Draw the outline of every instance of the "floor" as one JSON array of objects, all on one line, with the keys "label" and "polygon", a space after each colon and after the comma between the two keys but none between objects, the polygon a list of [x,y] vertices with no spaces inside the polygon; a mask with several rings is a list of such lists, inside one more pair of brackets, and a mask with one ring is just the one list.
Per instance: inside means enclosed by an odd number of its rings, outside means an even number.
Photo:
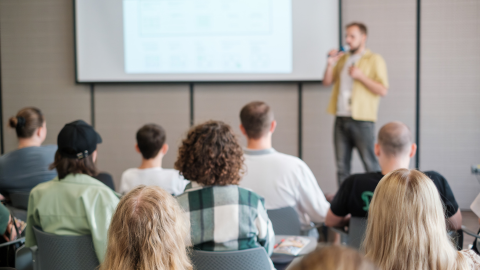
[{"label": "floor", "polygon": [[[462,222],[465,227],[471,231],[476,232],[478,232],[480,226],[479,223],[478,218],[473,212],[469,211],[462,211]],[[469,247],[473,242],[474,241],[474,237],[464,234],[464,238],[463,247],[464,249],[468,249]]]}]

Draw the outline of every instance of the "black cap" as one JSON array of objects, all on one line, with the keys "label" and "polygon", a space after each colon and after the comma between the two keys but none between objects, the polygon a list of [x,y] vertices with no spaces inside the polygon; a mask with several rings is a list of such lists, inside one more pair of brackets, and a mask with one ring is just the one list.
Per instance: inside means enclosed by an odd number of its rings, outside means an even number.
[{"label": "black cap", "polygon": [[102,142],[102,139],[98,133],[94,129],[94,128],[82,120],[78,120],[73,122],[66,124],[60,132],[57,139],[58,149],[61,156],[69,158],[83,159],[92,153],[96,150],[98,144]]}]

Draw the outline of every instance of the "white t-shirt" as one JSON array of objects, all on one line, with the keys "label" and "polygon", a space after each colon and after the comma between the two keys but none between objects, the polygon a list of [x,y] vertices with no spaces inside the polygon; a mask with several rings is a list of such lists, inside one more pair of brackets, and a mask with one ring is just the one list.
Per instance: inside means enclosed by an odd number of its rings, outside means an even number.
[{"label": "white t-shirt", "polygon": [[351,108],[351,98],[353,86],[353,78],[349,74],[349,68],[354,64],[362,57],[363,53],[359,54],[350,55],[346,61],[344,66],[340,74],[340,90],[338,95],[337,104],[337,116],[349,117],[352,115]]},{"label": "white t-shirt", "polygon": [[240,186],[246,188],[250,189],[261,196],[265,199],[265,206],[267,210],[273,209],[277,209],[290,206],[296,209],[302,224],[308,225],[312,222],[319,223],[323,222],[330,206],[318,184],[312,172],[307,165],[303,161],[296,157],[280,153],[271,148],[263,150],[254,150],[244,149],[244,153],[246,169],[246,174],[240,182]]},{"label": "white t-shirt", "polygon": [[127,193],[136,187],[140,185],[153,186],[158,186],[170,193],[176,196],[183,193],[186,185],[190,182],[181,177],[177,170],[171,169],[165,169],[158,167],[156,168],[141,169],[137,168],[131,168],[125,171],[122,175],[120,186],[120,193],[124,194]]}]

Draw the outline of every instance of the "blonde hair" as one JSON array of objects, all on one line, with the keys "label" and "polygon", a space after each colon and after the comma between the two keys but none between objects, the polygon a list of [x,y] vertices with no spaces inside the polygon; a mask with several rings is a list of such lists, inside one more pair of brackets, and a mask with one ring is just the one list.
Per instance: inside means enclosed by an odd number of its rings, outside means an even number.
[{"label": "blonde hair", "polygon": [[127,194],[121,199],[113,216],[108,233],[108,243],[106,257],[99,270],[129,270],[133,269],[144,270],[191,270],[192,266],[186,249],[190,244],[190,224],[177,202],[170,194],[156,186],[139,186]]},{"label": "blonde hair", "polygon": [[370,261],[364,258],[364,256],[357,251],[345,246],[336,245],[332,246],[321,246],[303,258],[299,265],[295,270],[378,270],[378,268]]},{"label": "blonde hair", "polygon": [[377,186],[370,206],[368,222],[365,240],[363,246],[366,256],[384,270],[410,270],[414,269],[433,270],[457,270],[470,269],[465,257],[455,249],[452,240],[448,237],[447,232],[444,212],[438,190],[431,179],[417,170],[399,169],[384,176]]}]

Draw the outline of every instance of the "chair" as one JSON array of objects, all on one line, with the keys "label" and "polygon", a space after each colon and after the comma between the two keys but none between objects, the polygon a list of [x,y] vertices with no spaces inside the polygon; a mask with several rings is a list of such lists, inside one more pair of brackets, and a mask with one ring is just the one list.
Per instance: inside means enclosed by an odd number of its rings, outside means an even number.
[{"label": "chair", "polygon": [[301,235],[302,230],[302,226],[299,220],[298,215],[296,211],[293,207],[286,207],[278,209],[271,210],[267,210],[268,216],[272,223],[273,228],[276,235]]},{"label": "chair", "polygon": [[35,263],[35,269],[48,270],[61,270],[65,269],[74,270],[94,270],[99,264],[94,248],[91,235],[73,236],[56,235],[54,234],[44,232],[40,229],[34,227],[34,232],[37,243],[37,250],[32,249],[33,251],[33,259]]},{"label": "chair", "polygon": [[208,251],[192,250],[190,256],[195,270],[223,270],[227,269],[232,270],[267,270],[272,268],[268,255],[263,247],[259,247],[250,249],[235,251],[212,252]]},{"label": "chair", "polygon": [[367,225],[367,218],[351,217],[350,222],[348,227],[348,231],[346,231],[341,228],[332,228],[332,230],[340,234],[342,237],[342,243],[347,245],[358,250],[359,250],[361,246],[364,239]]},{"label": "chair", "polygon": [[476,249],[480,251],[480,231],[477,233],[473,232],[468,229],[463,225],[461,226],[463,233],[464,233],[473,237],[477,240],[475,242],[476,244]]},{"label": "chair", "polygon": [[451,238],[452,239],[455,246],[459,251],[463,249],[463,239],[464,239],[463,235],[464,233],[462,229],[454,231],[448,231],[448,234]]},{"label": "chair", "polygon": [[27,210],[17,208],[10,205],[5,205],[10,211],[12,215],[18,219],[25,221],[27,221]]},{"label": "chair", "polygon": [[11,201],[11,205],[16,208],[26,210],[28,210],[28,204],[29,196],[30,192],[11,192],[9,195]]},{"label": "chair", "polygon": [[360,249],[361,246],[364,239],[367,225],[367,219],[365,218],[352,217],[350,220],[348,235],[347,245],[356,249]]},{"label": "chair", "polygon": [[16,266],[16,258],[14,253],[12,252],[16,252],[16,250],[20,249],[24,242],[25,242],[25,238],[23,237],[18,239],[7,242],[0,244],[0,259],[2,262],[3,267],[0,267],[0,270],[5,269],[15,269],[13,268],[8,268],[11,266]]}]

